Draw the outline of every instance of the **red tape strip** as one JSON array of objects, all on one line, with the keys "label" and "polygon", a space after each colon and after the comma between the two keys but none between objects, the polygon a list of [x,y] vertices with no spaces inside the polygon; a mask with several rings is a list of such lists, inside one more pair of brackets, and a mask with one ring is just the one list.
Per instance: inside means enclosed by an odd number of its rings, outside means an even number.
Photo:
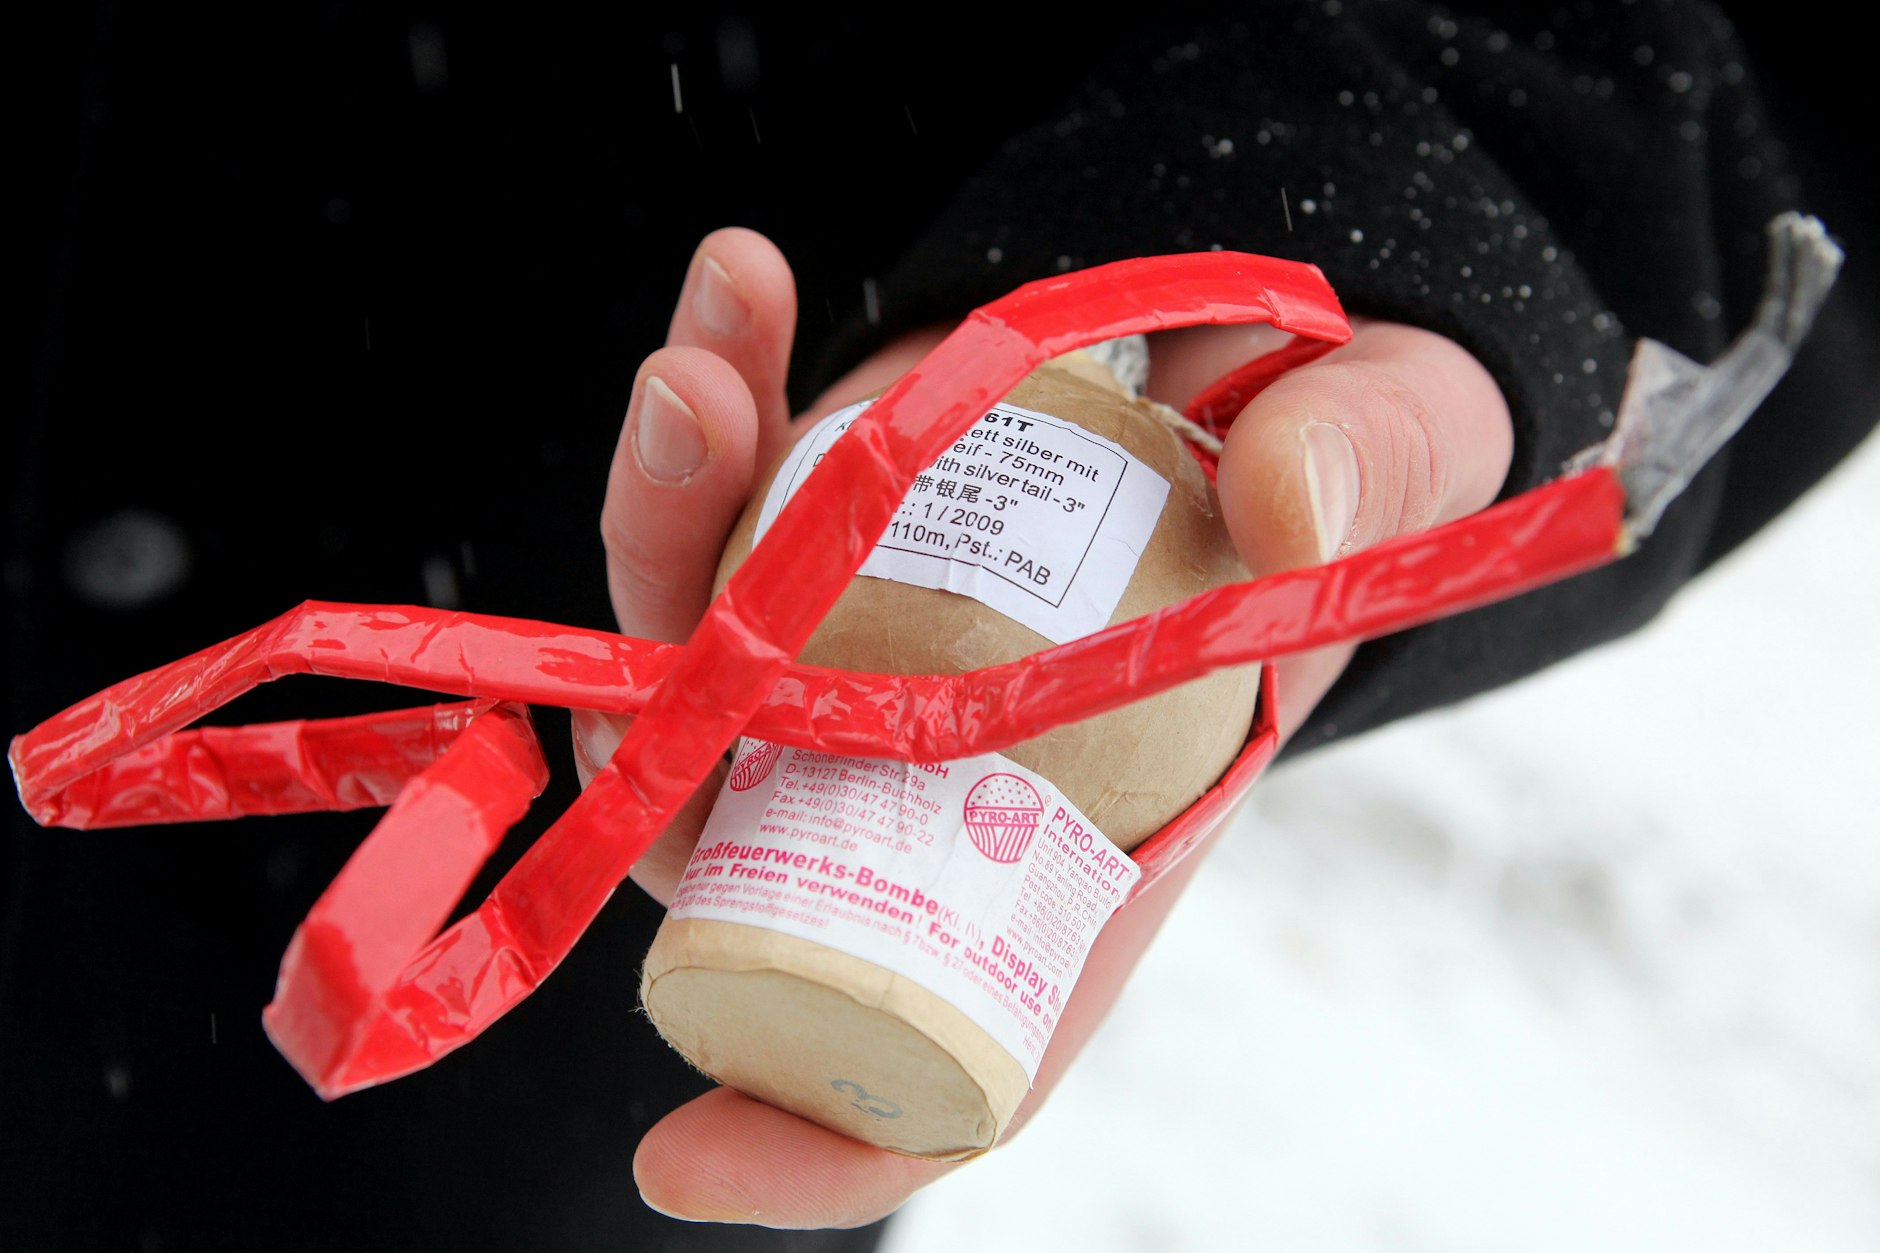
[{"label": "red tape strip", "polygon": [[[266,1023],[274,1041],[323,1096],[332,1097],[418,1069],[473,1038],[547,976],[737,734],[867,756],[939,761],[998,749],[1217,669],[1398,629],[1578,572],[1616,556],[1624,497],[1605,469],[1562,481],[1436,531],[1392,541],[1333,564],[1221,589],[1009,665],[958,676],[872,676],[796,665],[792,660],[877,540],[915,475],[1038,363],[1111,336],[1215,322],[1267,322],[1303,338],[1225,379],[1196,403],[1217,427],[1277,374],[1346,340],[1350,329],[1315,267],[1226,253],[1130,261],[1027,286],[977,312],[868,410],[791,502],[682,648],[544,623],[410,608],[309,603],[233,640],[119,684],[15,739],[10,754],[23,802],[40,822],[86,827],[394,803],[295,934]],[[435,934],[478,869],[544,782],[540,748],[519,703],[544,703],[639,714],[612,760],[471,915]],[[473,703],[349,719],[186,732],[192,722],[258,684],[292,672],[366,678],[474,697]],[[1270,667],[1252,742],[1220,785],[1137,852],[1150,880],[1206,836],[1275,750]]]}]

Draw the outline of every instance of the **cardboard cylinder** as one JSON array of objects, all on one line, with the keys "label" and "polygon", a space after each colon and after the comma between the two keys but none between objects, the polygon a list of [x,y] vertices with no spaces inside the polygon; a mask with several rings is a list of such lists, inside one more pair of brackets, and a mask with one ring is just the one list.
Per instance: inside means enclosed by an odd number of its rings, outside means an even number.
[{"label": "cardboard cylinder", "polygon": [[[847,1135],[902,1153],[949,1161],[985,1151],[1004,1130],[1030,1085],[1023,1065],[958,1007],[901,974],[810,940],[737,922],[668,918],[655,939],[642,973],[641,1000],[661,1034],[706,1075]],[[1245,742],[1257,699],[1258,668],[1226,670],[1084,722],[1053,729],[1005,750],[1004,757],[1048,779],[1119,848],[1132,849],[1185,810],[1223,774]],[[1072,359],[1037,370],[1005,402],[1059,418],[1120,445],[1169,483],[1168,497],[1109,622],[1120,622],[1246,576],[1224,528],[1213,489],[1189,449],[1152,407],[1118,392],[1102,368]],[[856,578],[811,639],[801,658],[811,664],[907,674],[957,673],[1020,659],[1051,644],[1047,637],[966,596],[876,578]],[[1016,848],[1015,817],[994,786],[968,798],[959,837],[997,861]],[[772,469],[728,542],[719,583],[749,554],[760,506],[777,471]]]}]

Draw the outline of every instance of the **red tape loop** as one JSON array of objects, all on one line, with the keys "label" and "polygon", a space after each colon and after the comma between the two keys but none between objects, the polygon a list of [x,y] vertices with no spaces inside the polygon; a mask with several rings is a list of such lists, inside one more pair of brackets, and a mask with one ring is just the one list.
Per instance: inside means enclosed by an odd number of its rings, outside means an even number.
[{"label": "red tape loop", "polygon": [[[792,661],[880,535],[916,474],[1034,367],[1073,348],[1121,335],[1208,323],[1267,322],[1302,338],[1217,383],[1191,409],[1218,427],[1277,375],[1350,337],[1342,312],[1317,268],[1233,253],[1134,260],[1029,285],[979,310],[882,397],[831,450],[681,648],[545,623],[410,608],[309,603],[229,642],[116,685],[15,740],[10,753],[23,801],[41,823],[96,826],[393,803],[296,932],[264,1022],[279,1048],[326,1098],[417,1070],[467,1042],[545,979],[737,734],[858,755],[938,761],[995,750],[1220,668],[1388,632],[1578,572],[1616,556],[1624,495],[1606,469],[1564,480],[1437,531],[1401,538],[1329,565],[1220,589],[1020,661],[959,676],[876,676],[797,665]],[[546,779],[539,746],[520,703],[542,703],[638,714],[612,761],[472,913],[436,935],[467,884]],[[357,718],[223,730],[183,728],[259,683],[293,672],[365,678],[475,697],[472,703]],[[1269,667],[1253,739],[1222,783],[1136,853],[1149,882],[1210,832],[1276,748]]]}]

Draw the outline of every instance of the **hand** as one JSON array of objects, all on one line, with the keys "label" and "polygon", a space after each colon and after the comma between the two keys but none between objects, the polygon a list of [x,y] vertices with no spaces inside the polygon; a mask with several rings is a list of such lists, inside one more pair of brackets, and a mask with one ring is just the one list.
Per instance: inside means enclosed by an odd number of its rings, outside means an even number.
[{"label": "hand", "polygon": [[[1439,336],[1396,324],[1361,325],[1350,345],[1270,386],[1236,421],[1223,455],[1219,479],[1226,523],[1255,575],[1296,567],[1469,513],[1491,501],[1506,474],[1512,440],[1507,409],[1492,379],[1465,351]],[[610,589],[622,632],[647,638],[682,641],[708,605],[718,556],[760,470],[776,460],[791,437],[784,386],[795,315],[794,284],[786,262],[767,239],[733,228],[709,235],[693,259],[667,339],[638,372],[601,514]],[[880,1218],[955,1165],[906,1158],[865,1145],[721,1087],[676,1110],[651,1130],[635,1155],[635,1179],[650,1206],[681,1218],[790,1227],[854,1226]],[[1201,859],[1192,856],[1116,916],[1100,934],[1010,1135],[1031,1115],[1096,1027]],[[1152,346],[1152,394],[1178,407],[1219,375],[1286,337],[1265,327],[1209,327],[1160,335]],[[708,781],[634,870],[635,880],[661,903],[669,902],[722,780]],[[1281,734],[1294,730],[1348,661],[1350,647],[1290,659],[1280,667]],[[938,328],[903,339],[857,368],[810,408],[811,418],[894,380],[943,336]],[[576,752],[584,783],[619,742],[625,720],[576,714]]]}]

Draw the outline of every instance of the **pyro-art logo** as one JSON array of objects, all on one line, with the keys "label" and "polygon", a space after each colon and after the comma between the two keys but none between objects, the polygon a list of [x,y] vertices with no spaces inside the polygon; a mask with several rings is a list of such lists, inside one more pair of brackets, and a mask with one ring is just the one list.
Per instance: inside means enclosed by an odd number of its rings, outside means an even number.
[{"label": "pyro-art logo", "polygon": [[748,737],[743,743],[744,750],[734,761],[729,782],[732,792],[743,792],[755,787],[769,777],[782,751],[782,745]]},{"label": "pyro-art logo", "polygon": [[996,773],[984,777],[970,789],[964,803],[964,817],[969,837],[976,848],[996,863],[1015,863],[1023,856],[1036,832],[1042,815],[1043,802],[1037,790],[1025,778],[1009,773]]}]

